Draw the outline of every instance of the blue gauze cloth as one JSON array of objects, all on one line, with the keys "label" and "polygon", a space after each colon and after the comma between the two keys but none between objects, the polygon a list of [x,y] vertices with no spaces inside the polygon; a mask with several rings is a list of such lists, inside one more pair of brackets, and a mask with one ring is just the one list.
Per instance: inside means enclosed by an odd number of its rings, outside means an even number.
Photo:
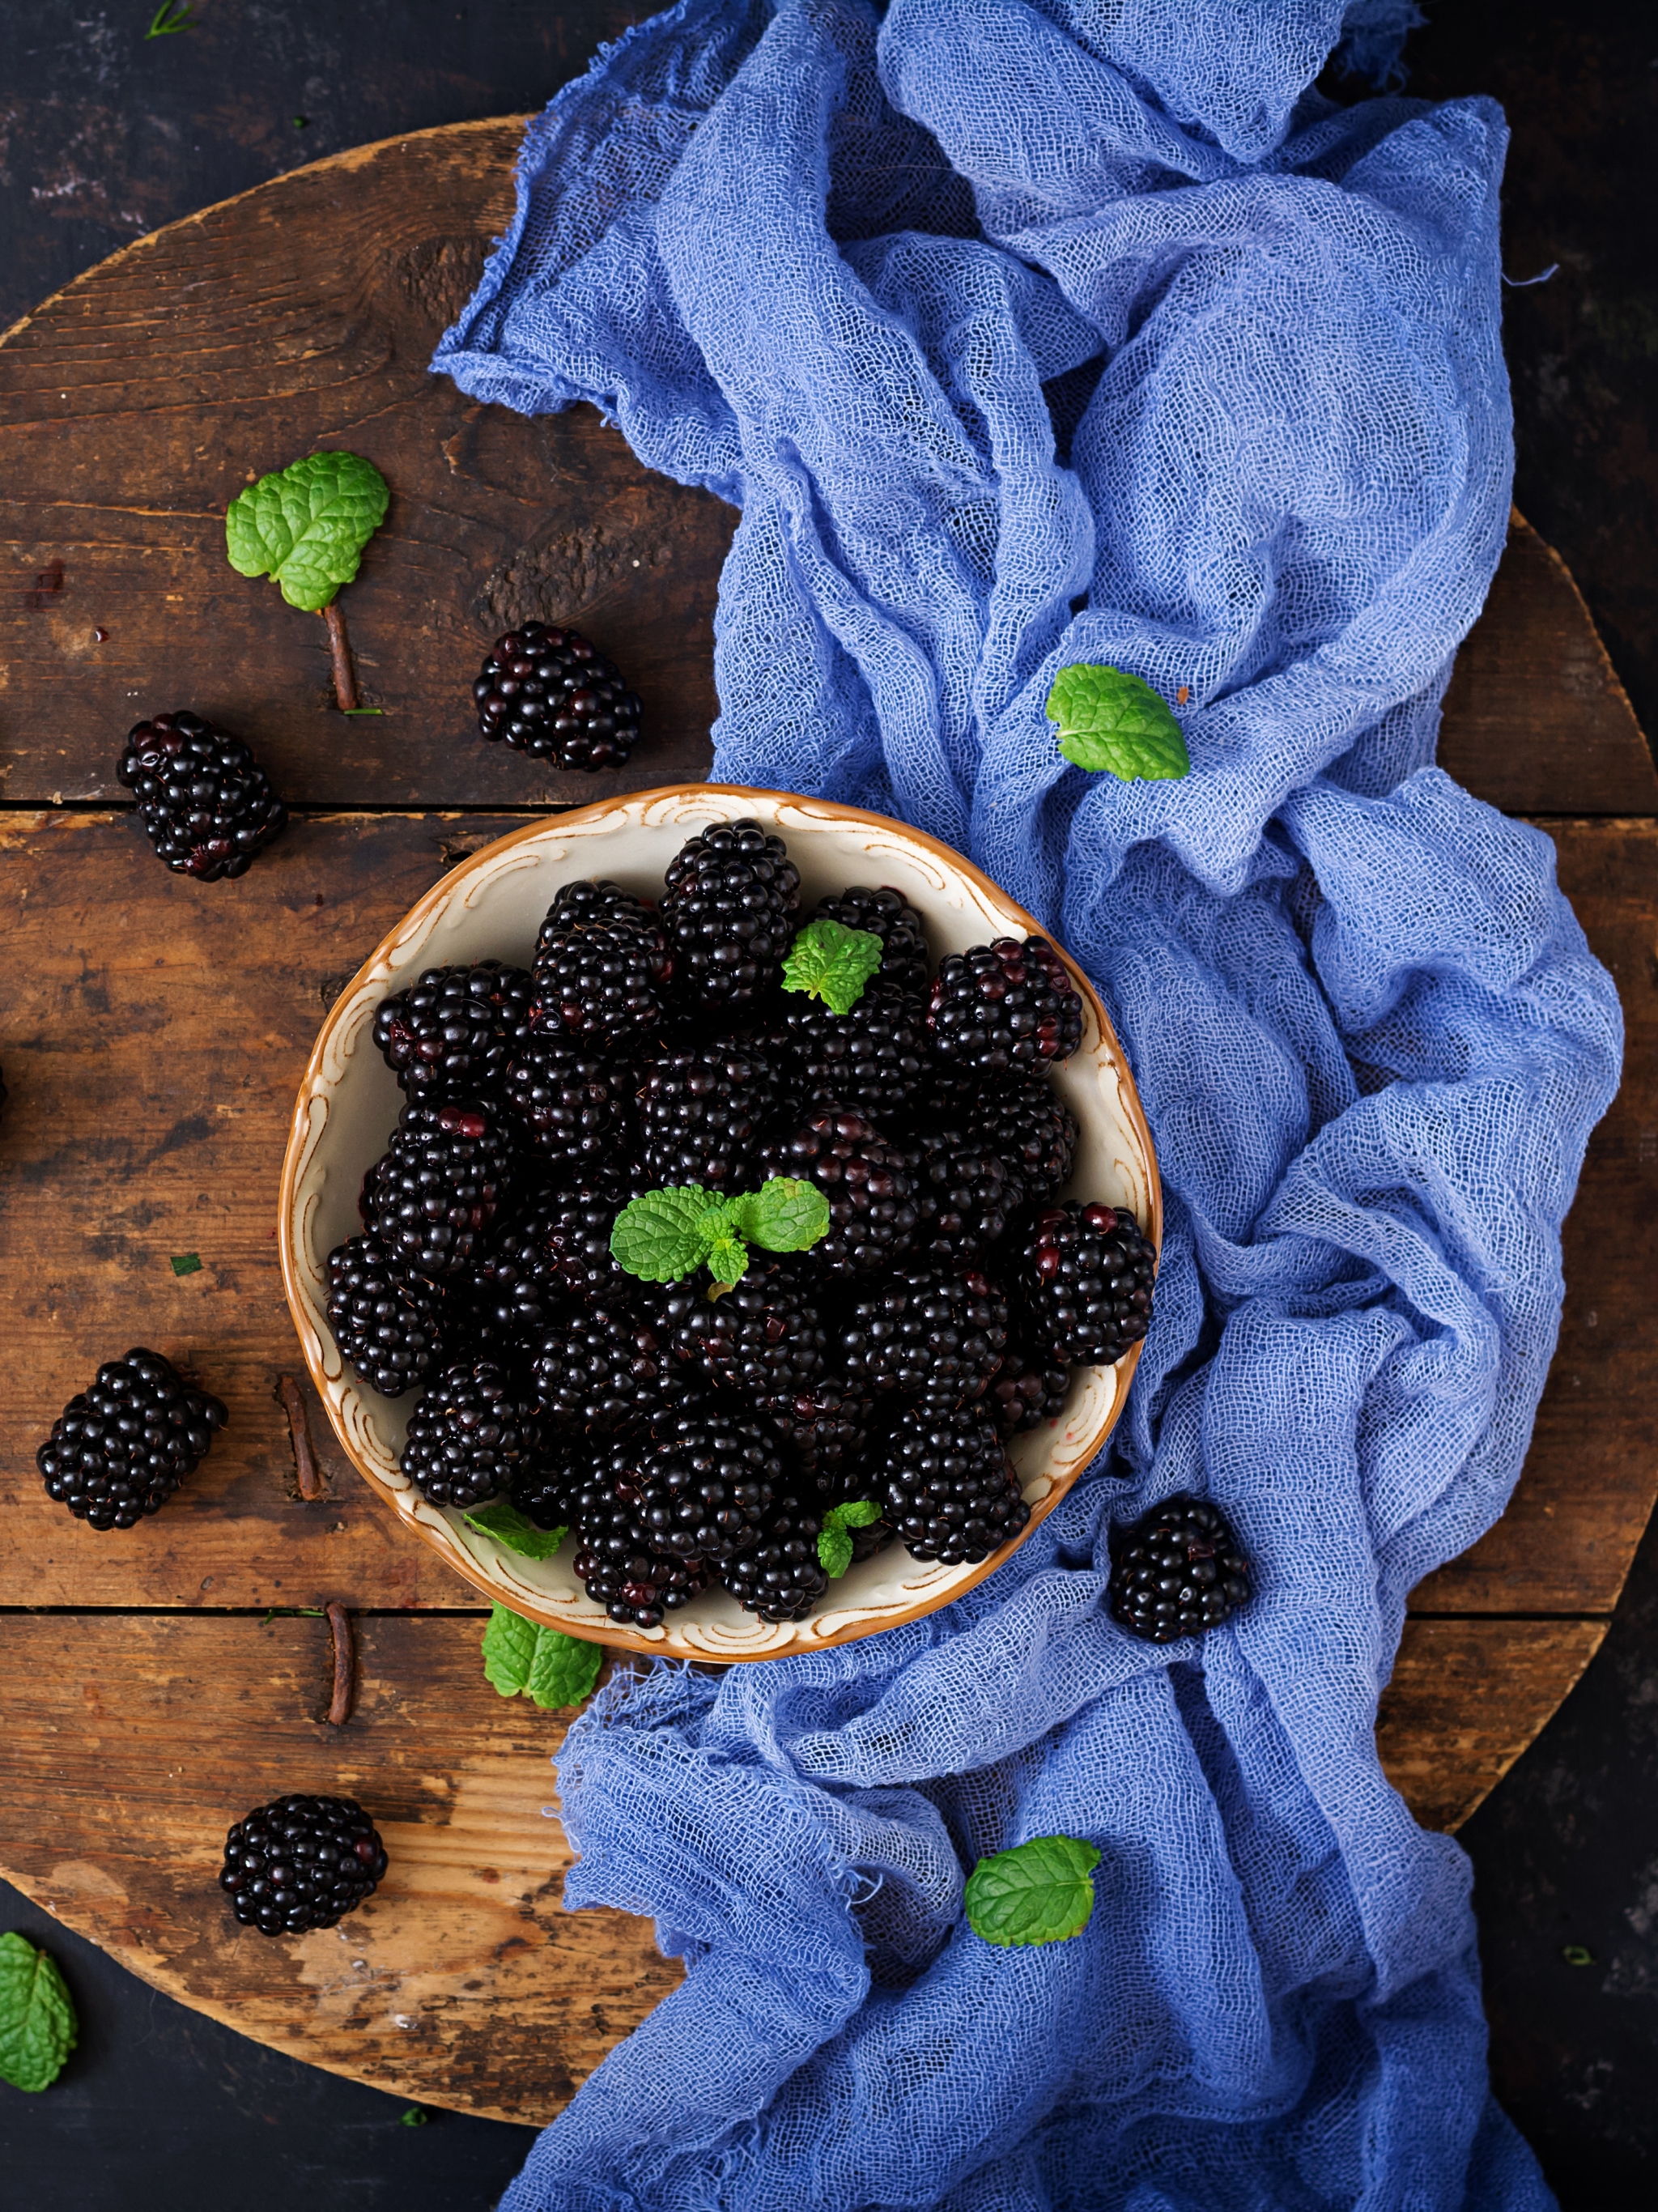
[{"label": "blue gauze cloth", "polygon": [[[1503,544],[1512,452],[1498,327],[1497,186],[1506,130],[1491,102],[1371,98],[1342,111],[1309,88],[1345,28],[1333,0],[685,0],[616,45],[530,131],[513,226],[437,363],[472,395],[532,412],[593,402],[650,466],[741,507],[717,617],[717,775],[896,814],[965,852],[1055,931],[1100,986],[1134,1069],[1160,1153],[1169,1209],[1154,1325],[1109,1453],[1005,1567],[948,1611],[838,1650],[706,1675],[663,1665],[617,1682],[576,1722],[558,1765],[566,1823],[580,1851],[565,1899],[649,1914],[689,1973],[536,2143],[507,2212],[857,2212],[902,2205],[972,2212],[1378,2212],[1546,2206],[1533,2160],[1489,2094],[1467,1860],[1449,1837],[1421,1832],[1378,1767],[1373,1727],[1412,1584],[1487,1528],[1515,1484],[1558,1328],[1560,1224],[1621,1052],[1616,996],[1555,885],[1549,840],[1469,797],[1432,765],[1441,694]],[[1163,1650],[1131,1640],[1102,1610],[1110,1528],[1184,1489],[1219,1501],[1259,1566],[1258,1598],[1225,1630]],[[1065,764],[1042,706],[1056,669],[1109,662],[1181,697],[1191,776],[1128,786]],[[981,1854],[1054,1832],[1092,1839],[1102,1855],[1087,1931],[1046,1948],[993,1949],[962,1919],[963,1881]],[[1384,70],[1412,9],[1364,0],[1346,27]]]}]

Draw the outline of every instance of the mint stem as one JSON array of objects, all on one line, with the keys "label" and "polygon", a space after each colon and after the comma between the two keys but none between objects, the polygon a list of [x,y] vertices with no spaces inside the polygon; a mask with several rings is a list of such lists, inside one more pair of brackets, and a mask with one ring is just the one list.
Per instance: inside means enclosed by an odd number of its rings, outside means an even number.
[{"label": "mint stem", "polygon": [[360,705],[353,664],[343,616],[337,600],[331,600],[322,611],[327,631],[337,707],[343,713],[359,712]]}]

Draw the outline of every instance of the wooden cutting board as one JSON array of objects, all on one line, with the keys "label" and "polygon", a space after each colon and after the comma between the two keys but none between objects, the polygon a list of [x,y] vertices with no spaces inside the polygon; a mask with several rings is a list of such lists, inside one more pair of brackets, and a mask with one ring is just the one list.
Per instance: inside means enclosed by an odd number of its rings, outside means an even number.
[{"label": "wooden cutting board", "polygon": [[[166,1991],[293,2054],[428,2103],[543,2121],[679,1978],[640,1919],[561,1910],[566,1847],[548,1763],[564,1725],[483,1680],[477,1597],[379,1512],[306,1395],[323,1494],[303,1501],[277,1380],[302,1371],[277,1279],[272,1221],[288,1112],[320,1014],[367,950],[453,860],[547,808],[707,772],[712,605],[733,517],[714,501],[647,475],[588,410],[533,422],[467,401],[425,365],[508,216],[517,120],[455,126],[354,150],[153,234],[86,274],[0,340],[0,901],[10,955],[0,1054],[11,1097],[0,1123],[0,1249],[10,1353],[0,1493],[9,1542],[0,1559],[0,1870],[31,1896]],[[1631,1036],[1626,1087],[1594,1140],[1566,1237],[1567,1314],[1530,1461],[1510,1510],[1482,1542],[1418,1588],[1378,1730],[1388,1769],[1424,1822],[1455,1827],[1532,1740],[1597,1647],[1658,1486],[1658,1439],[1639,1367],[1658,1274],[1658,787],[1645,746],[1565,570],[1518,520],[1487,611],[1461,654],[1448,703],[1441,760],[1493,804],[1540,817],[1558,844],[1562,881],[1624,995]],[[158,1519],[100,1536],[46,1501],[32,1463],[34,1444],[99,1361],[141,1340],[185,1355],[233,1415],[212,1458]],[[222,509],[244,481],[325,442],[374,458],[394,489],[391,514],[343,601],[371,718],[332,711],[323,626],[225,566]],[[251,741],[295,812],[292,829],[240,884],[203,887],[166,875],[120,813],[112,764],[132,720],[186,704]],[[575,617],[622,660],[645,701],[651,735],[623,775],[562,777],[477,742],[467,687],[490,637],[531,614]],[[393,1871],[371,1905],[337,1930],[274,1943],[234,1928],[212,1880],[229,1820],[281,1790],[341,1788],[373,1807],[389,1839]],[[330,1729],[327,1624],[301,1611],[337,1600],[352,1610],[360,1663],[355,1713]]]}]

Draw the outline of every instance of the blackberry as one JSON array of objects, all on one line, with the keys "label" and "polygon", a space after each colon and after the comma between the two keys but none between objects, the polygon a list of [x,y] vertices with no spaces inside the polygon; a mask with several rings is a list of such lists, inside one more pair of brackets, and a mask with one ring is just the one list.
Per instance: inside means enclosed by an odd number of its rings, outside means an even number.
[{"label": "blackberry", "polygon": [[759,1132],[780,1106],[779,1088],[769,1058],[740,1039],[716,1040],[704,1046],[661,1049],[641,1066],[637,1095],[641,1139],[643,1182],[648,1188],[692,1185],[742,1189],[751,1181]]},{"label": "blackberry", "polygon": [[921,917],[896,889],[853,885],[819,902],[810,919],[827,918],[881,938],[884,950],[878,979],[912,996],[926,1000],[930,988],[930,963]]},{"label": "blackberry", "polygon": [[924,1013],[917,1000],[877,975],[846,1014],[836,1014],[826,1004],[799,993],[786,993],[785,1033],[799,1074],[801,1092],[808,1102],[836,1102],[879,1121],[899,1115],[920,1089],[927,1066],[927,1042]]},{"label": "blackberry", "polygon": [[410,1102],[402,1111],[386,1152],[365,1176],[360,1207],[366,1227],[383,1249],[413,1272],[434,1279],[470,1266],[512,1180],[515,1158],[503,1114],[477,1101]]},{"label": "blackberry", "polygon": [[401,1468],[430,1503],[465,1510],[495,1495],[536,1462],[539,1438],[535,1411],[519,1395],[505,1371],[491,1360],[452,1364],[433,1380],[414,1407],[401,1456]]},{"label": "blackberry", "polygon": [[970,1135],[963,1121],[945,1121],[924,1127],[904,1152],[915,1191],[919,1220],[915,1245],[921,1255],[939,1264],[961,1263],[1001,1239],[1020,1198],[1019,1186],[998,1153]]},{"label": "blackberry", "polygon": [[387,1854],[369,1816],[353,1799],[295,1793],[254,1809],[228,1830],[220,1884],[228,1895],[236,1921],[270,1936],[330,1928],[370,1898],[387,1871]]},{"label": "blackberry", "polygon": [[505,1075],[504,1097],[531,1146],[548,1165],[581,1170],[607,1160],[629,1146],[632,1081],[586,1042],[553,1034],[531,1032],[523,1042]]},{"label": "blackberry", "polygon": [[450,1293],[452,1302],[460,1299],[471,1335],[481,1348],[519,1341],[544,1334],[565,1309],[565,1297],[547,1249],[548,1230],[557,1200],[545,1192],[534,1198],[523,1212],[495,1220],[470,1279]]},{"label": "blackberry", "polygon": [[979,1563],[1024,1528],[1029,1516],[994,1419],[983,1406],[966,1406],[946,1413],[920,1407],[906,1408],[872,1455],[869,1474],[886,1503],[889,1521],[914,1557],[953,1565]]},{"label": "blackberry", "polygon": [[946,1267],[912,1266],[878,1281],[853,1304],[841,1333],[841,1350],[849,1382],[878,1395],[894,1392],[933,1408],[955,1407],[984,1395],[999,1365],[1007,1340],[1007,1304],[982,1274],[959,1274]]},{"label": "blackberry", "polygon": [[668,866],[662,909],[674,953],[676,986],[689,1001],[717,1009],[751,1006],[775,989],[800,918],[799,876],[780,838],[769,834],[754,819],[712,825],[683,846]]},{"label": "blackberry", "polygon": [[1237,1612],[1250,1597],[1249,1565],[1224,1515],[1215,1505],[1188,1495],[1178,1495],[1151,1510],[1121,1537],[1113,1550],[1108,1598],[1113,1617],[1132,1634],[1162,1644],[1219,1626]]},{"label": "blackberry", "polygon": [[721,1573],[724,1586],[744,1610],[773,1623],[805,1619],[829,1588],[829,1577],[818,1558],[817,1543],[823,1523],[816,1514],[788,1500],[775,1509],[763,1526],[757,1544],[732,1560]]},{"label": "blackberry", "polygon": [[677,1357],[699,1370],[718,1387],[744,1394],[751,1403],[768,1410],[809,1395],[823,1372],[828,1340],[819,1308],[811,1297],[810,1281],[797,1265],[780,1261],[768,1264],[756,1254],[742,1278],[717,1298],[709,1298],[694,1287],[667,1301],[675,1318],[671,1345]]},{"label": "blackberry", "polygon": [[498,638],[472,687],[482,737],[566,769],[594,772],[625,765],[640,733],[641,702],[626,686],[616,666],[577,632],[531,620]]},{"label": "blackberry", "polygon": [[756,1174],[761,1180],[780,1176],[815,1182],[829,1201],[829,1231],[809,1250],[811,1268],[836,1276],[865,1276],[887,1269],[907,1255],[915,1238],[919,1219],[912,1172],[903,1152],[883,1139],[861,1115],[827,1105],[817,1109],[788,1135],[766,1143],[756,1156]]},{"label": "blackberry", "polygon": [[565,1033],[605,1050],[643,1041],[657,1030],[664,1018],[664,990],[672,969],[660,915],[612,882],[584,880],[562,886],[541,924],[534,961],[534,1025],[538,1029]]},{"label": "blackberry", "polygon": [[365,1383],[388,1397],[398,1397],[422,1382],[438,1356],[442,1330],[444,1293],[438,1286],[411,1274],[371,1237],[355,1236],[333,1249],[328,1258],[327,1320],[341,1354]]},{"label": "blackberry", "polygon": [[627,1186],[605,1177],[550,1193],[546,1200],[543,1243],[552,1279],[585,1303],[595,1306],[631,1303],[640,1288],[639,1280],[621,1268],[611,1255],[610,1241],[616,1216],[635,1193]]},{"label": "blackberry", "polygon": [[1039,1075],[1023,1075],[980,1093],[969,1109],[966,1126],[969,1138],[1001,1158],[1024,1202],[1039,1204],[1055,1199],[1072,1174],[1078,1140],[1078,1124],[1056,1090]]},{"label": "blackberry", "polygon": [[285,827],[287,813],[246,744],[191,712],[179,710],[137,723],[130,732],[116,768],[117,780],[134,793],[139,813],[155,853],[171,869],[208,881],[241,876],[259,850]]},{"label": "blackberry", "polygon": [[92,1385],[70,1401],[35,1455],[48,1495],[98,1530],[130,1528],[159,1510],[210,1449],[213,1433],[227,1421],[227,1409],[218,1399],[189,1386],[164,1357],[143,1347],[133,1347],[120,1359],[102,1364]]},{"label": "blackberry", "polygon": [[602,1434],[657,1413],[683,1401],[689,1394],[690,1379],[672,1353],[667,1329],[642,1297],[639,1303],[574,1311],[563,1318],[531,1348],[531,1373],[547,1421],[567,1430]]},{"label": "blackberry", "polygon": [[1068,1392],[1069,1376],[1066,1370],[1042,1362],[1016,1342],[1011,1341],[986,1398],[1004,1437],[1031,1430],[1061,1415]]},{"label": "blackberry", "polygon": [[1155,1253],[1131,1213],[1096,1204],[1084,1206],[1073,1201],[1042,1209],[1022,1228],[1012,1285],[1023,1334],[1034,1351],[1058,1366],[1113,1363],[1147,1332],[1151,1310],[1156,1265]]},{"label": "blackberry", "polygon": [[542,1451],[536,1462],[514,1478],[510,1492],[512,1504],[544,1531],[575,1527],[579,1519],[578,1499],[583,1486],[594,1480],[586,1448],[554,1432],[544,1437]]},{"label": "blackberry", "polygon": [[841,1376],[824,1371],[808,1389],[786,1401],[773,1401],[768,1410],[797,1466],[799,1492],[802,1498],[823,1506],[865,1493],[858,1489],[859,1472],[866,1448],[874,1402],[869,1394],[856,1389]]},{"label": "blackberry", "polygon": [[782,1485],[782,1463],[775,1435],[704,1398],[653,1420],[648,1434],[622,1443],[611,1461],[625,1488],[639,1497],[637,1528],[641,1540],[656,1550],[720,1568],[753,1545]]},{"label": "blackberry", "polygon": [[1081,1042],[1083,1004],[1055,948],[1042,937],[1028,936],[1023,942],[1008,937],[942,959],[932,985],[927,1018],[934,1055],[942,1071],[985,1080],[999,1080],[1014,1068],[1040,1068],[1073,1054]]},{"label": "blackberry", "polygon": [[431,1097],[495,1090],[526,1035],[531,979],[526,970],[488,959],[468,966],[440,967],[426,970],[410,988],[382,1001],[374,1017],[374,1042],[394,1072],[403,1090],[411,1097]]},{"label": "blackberry", "polygon": [[664,1553],[649,1541],[643,1529],[640,1494],[630,1484],[619,1492],[614,1481],[590,1480],[574,1497],[580,1527],[574,1568],[588,1596],[604,1606],[610,1618],[627,1626],[648,1629],[660,1626],[665,1613],[687,1604],[708,1585],[708,1571],[702,1559]]}]

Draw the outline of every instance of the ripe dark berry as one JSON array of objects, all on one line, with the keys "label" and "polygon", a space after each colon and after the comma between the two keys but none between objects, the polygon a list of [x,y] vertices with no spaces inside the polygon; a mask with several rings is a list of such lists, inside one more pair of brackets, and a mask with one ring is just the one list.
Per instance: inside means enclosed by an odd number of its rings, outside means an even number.
[{"label": "ripe dark berry", "polygon": [[675,1354],[720,1389],[739,1393],[751,1404],[768,1411],[809,1395],[823,1372],[828,1340],[810,1275],[797,1264],[755,1255],[742,1279],[715,1299],[705,1296],[698,1277],[665,1300],[674,1315],[672,1345]]},{"label": "ripe dark berry", "polygon": [[228,1895],[237,1922],[271,1936],[331,1927],[371,1897],[387,1870],[387,1854],[370,1818],[353,1799],[295,1793],[256,1808],[228,1830],[220,1885]]},{"label": "ripe dark berry", "polygon": [[762,1127],[779,1108],[779,1087],[769,1057],[742,1039],[716,1040],[701,1047],[659,1049],[641,1065],[637,1097],[642,1145],[642,1179],[647,1188],[689,1185],[741,1189],[750,1186]]},{"label": "ripe dark berry", "polygon": [[209,881],[242,876],[258,851],[281,831],[287,820],[285,810],[246,744],[192,713],[180,709],[135,725],[115,769],[118,780],[133,792],[145,830],[157,854],[172,870]]},{"label": "ripe dark berry", "polygon": [[1224,1513],[1207,1501],[1181,1494],[1154,1508],[1114,1544],[1108,1592],[1111,1613],[1121,1626],[1140,1638],[1163,1644],[1222,1624],[1239,1610],[1250,1596],[1250,1567]]},{"label": "ripe dark berry", "polygon": [[1004,1437],[1035,1429],[1061,1416],[1068,1393],[1069,1376],[1065,1369],[1042,1363],[1017,1342],[1011,1341],[986,1398]]},{"label": "ripe dark berry", "polygon": [[920,1090],[926,1069],[927,1038],[920,1002],[878,975],[872,979],[847,1014],[838,1014],[823,1002],[799,993],[786,992],[784,1033],[797,1068],[800,1094],[810,1103],[831,1102],[860,1113],[879,1124],[899,1116]]},{"label": "ripe dark berry", "polygon": [[434,1279],[471,1265],[513,1179],[516,1157],[503,1111],[480,1101],[411,1102],[402,1111],[386,1152],[365,1176],[360,1209],[370,1235],[393,1257],[413,1272]]},{"label": "ripe dark berry", "polygon": [[907,1255],[916,1237],[919,1219],[914,1177],[904,1153],[879,1136],[872,1123],[855,1112],[823,1105],[786,1137],[766,1143],[758,1156],[755,1172],[759,1179],[782,1176],[815,1182],[829,1204],[829,1232],[809,1250],[812,1268],[839,1276],[865,1276],[887,1270]]},{"label": "ripe dark berry", "polygon": [[926,1000],[930,987],[930,963],[921,918],[896,889],[853,885],[819,902],[810,919],[827,918],[879,937],[884,945],[879,978],[913,997]]},{"label": "ripe dark berry", "polygon": [[750,1007],[775,989],[800,916],[799,872],[787,856],[783,842],[751,818],[713,825],[687,842],[669,866],[662,909],[673,946],[675,988],[689,1002],[717,1010]]},{"label": "ripe dark berry", "polygon": [[1009,937],[943,958],[933,982],[927,1018],[935,1059],[944,1073],[998,1081],[1016,1067],[1037,1069],[1070,1056],[1081,1042],[1083,1005],[1058,952],[1045,939],[1031,935],[1022,942]]},{"label": "ripe dark berry", "polygon": [[1034,1352],[1059,1366],[1112,1364],[1147,1332],[1151,1309],[1157,1257],[1132,1214],[1100,1205],[1080,1206],[1073,1201],[1041,1210],[1022,1227],[1011,1285],[1022,1334]]},{"label": "ripe dark berry", "polygon": [[641,706],[613,664],[578,632],[531,621],[498,638],[472,687],[481,734],[488,742],[503,741],[511,748],[568,770],[596,771],[623,766],[639,737]]},{"label": "ripe dark berry", "polygon": [[915,1192],[919,1218],[915,1243],[919,1254],[939,1264],[968,1264],[1002,1238],[1020,1196],[1017,1184],[999,1155],[970,1133],[963,1121],[942,1120],[922,1125],[904,1153]]},{"label": "ripe dark berry", "polygon": [[1023,1529],[1029,1517],[993,1418],[983,1406],[966,1406],[947,1412],[907,1407],[872,1454],[869,1472],[877,1496],[885,1498],[888,1520],[914,1556],[949,1565],[978,1563]]},{"label": "ripe dark berry", "polygon": [[412,1412],[399,1464],[430,1503],[465,1510],[499,1492],[536,1462],[539,1436],[535,1408],[520,1395],[503,1370],[490,1360],[451,1364],[430,1382]]},{"label": "ripe dark berry", "polygon": [[584,880],[561,887],[541,925],[534,963],[534,1026],[572,1036],[605,1051],[643,1042],[653,1035],[664,1019],[664,996],[671,965],[661,915],[612,882]]},{"label": "ripe dark berry", "polygon": [[776,1437],[768,1428],[730,1413],[709,1400],[699,1400],[653,1422],[648,1435],[623,1441],[611,1462],[627,1488],[638,1493],[642,1506],[641,1531],[653,1548],[688,1559],[696,1558],[719,1568],[757,1541],[760,1529],[782,1485],[783,1469]]},{"label": "ripe dark berry", "polygon": [[829,1588],[829,1577],[818,1559],[817,1542],[823,1522],[814,1512],[786,1500],[768,1517],[756,1544],[728,1564],[720,1576],[724,1586],[744,1610],[771,1622],[804,1620]]},{"label": "ripe dark berry", "polygon": [[[553,1267],[545,1242],[556,1200],[543,1192],[521,1210],[499,1214],[483,1244],[471,1273],[448,1291],[449,1304],[484,1357],[498,1356],[501,1348],[541,1334],[564,1312],[568,1299]],[[457,1323],[452,1320],[448,1334],[454,1334]]]},{"label": "ripe dark berry", "polygon": [[874,1407],[872,1396],[853,1387],[843,1376],[827,1371],[819,1375],[810,1390],[770,1406],[769,1413],[796,1467],[795,1486],[799,1496],[819,1508],[865,1493],[858,1487]]},{"label": "ripe dark berry", "polygon": [[439,1354],[445,1294],[436,1285],[410,1273],[369,1237],[355,1237],[334,1249],[328,1259],[327,1319],[341,1354],[366,1383],[390,1398],[398,1396],[422,1382]]},{"label": "ripe dark berry", "polygon": [[137,1346],[118,1360],[104,1363],[88,1389],[72,1397],[35,1455],[48,1495],[98,1530],[130,1528],[159,1510],[210,1449],[213,1436],[228,1417],[220,1400],[188,1386],[165,1357]]},{"label": "ripe dark berry", "polygon": [[1004,1162],[1010,1177],[1011,1203],[1043,1204],[1055,1198],[1072,1176],[1078,1139],[1078,1126],[1067,1106],[1050,1084],[1040,1076],[1021,1075],[977,1093],[966,1114],[965,1130],[969,1142],[991,1152]]},{"label": "ripe dark berry", "polygon": [[578,1532],[574,1568],[588,1596],[604,1606],[610,1618],[625,1626],[646,1629],[659,1626],[665,1613],[688,1603],[706,1587],[709,1571],[701,1558],[665,1553],[651,1541],[641,1492],[625,1478],[618,1485],[608,1460],[573,1493],[570,1502]]},{"label": "ripe dark berry", "polygon": [[521,1043],[505,1076],[504,1097],[530,1145],[547,1166],[579,1172],[607,1162],[630,1147],[633,1078],[586,1042],[556,1034],[531,1031]]},{"label": "ripe dark berry", "polygon": [[545,1419],[552,1425],[571,1431],[604,1434],[677,1405],[689,1395],[690,1378],[671,1352],[668,1332],[641,1291],[635,1300],[606,1308],[574,1310],[561,1318],[531,1348],[531,1371]]},{"label": "ripe dark berry", "polygon": [[890,1393],[936,1407],[952,1407],[983,1395],[999,1365],[1007,1338],[1007,1305],[1000,1293],[983,1277],[931,1267],[910,1267],[876,1281],[852,1304],[841,1335],[841,1357],[849,1382],[878,1396]]},{"label": "ripe dark berry", "polygon": [[410,988],[382,1001],[376,1012],[373,1039],[410,1097],[432,1097],[491,1091],[500,1084],[527,1032],[531,979],[527,971],[491,960],[426,970]]},{"label": "ripe dark berry", "polygon": [[616,1215],[635,1194],[626,1184],[605,1177],[547,1194],[543,1243],[554,1281],[590,1306],[631,1303],[639,1289],[639,1281],[619,1267],[610,1253],[610,1238]]}]

